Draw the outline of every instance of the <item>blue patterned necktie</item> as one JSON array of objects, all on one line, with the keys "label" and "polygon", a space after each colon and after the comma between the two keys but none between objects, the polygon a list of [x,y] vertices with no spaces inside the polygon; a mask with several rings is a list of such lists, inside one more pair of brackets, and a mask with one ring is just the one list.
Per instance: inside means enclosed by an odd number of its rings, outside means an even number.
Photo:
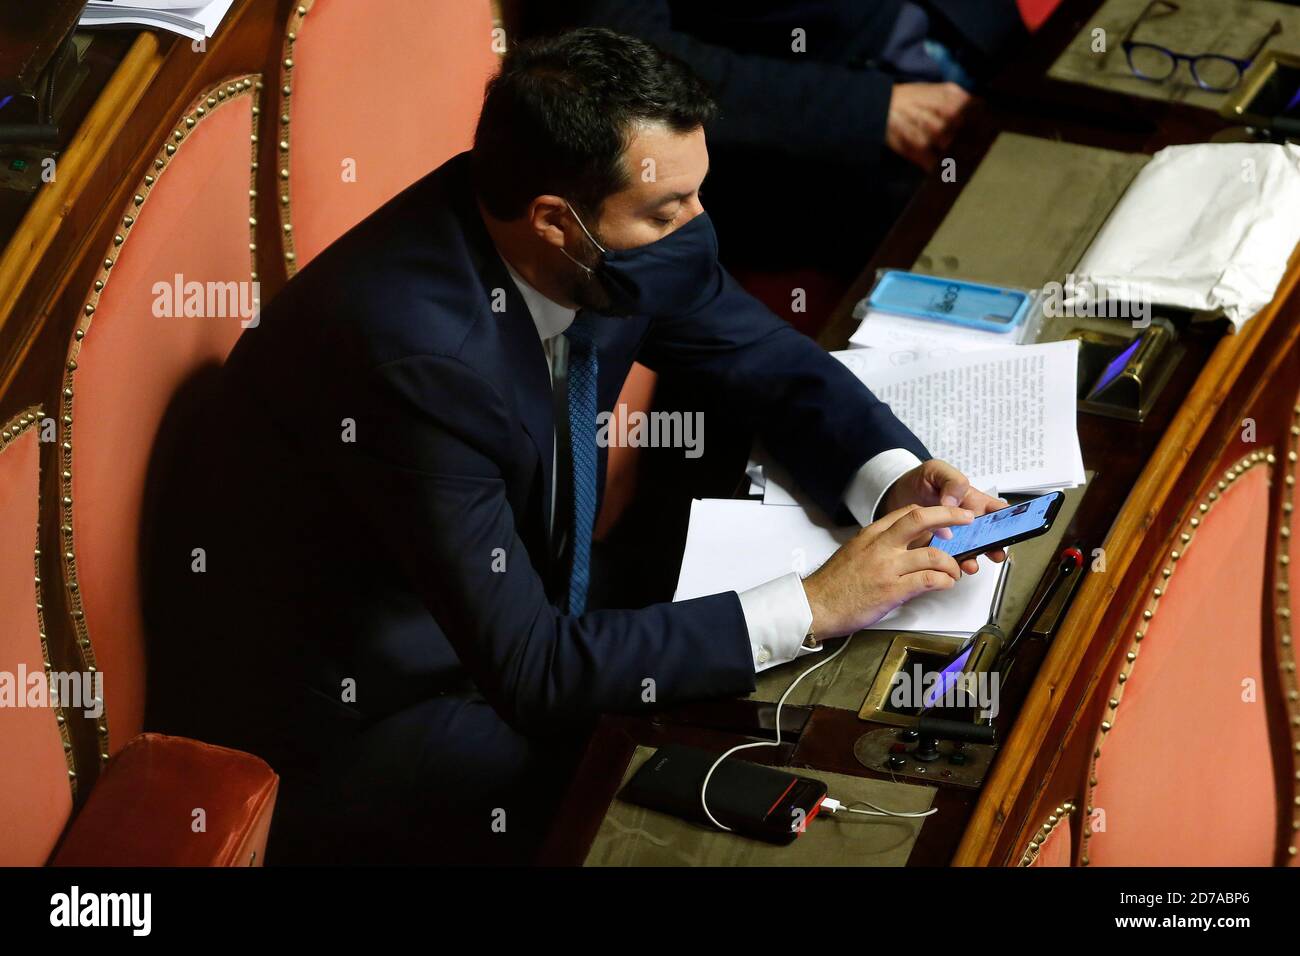
[{"label": "blue patterned necktie", "polygon": [[597,397],[597,356],[594,344],[594,330],[589,316],[580,312],[564,335],[568,341],[567,382],[568,398],[568,420],[572,470],[573,504],[572,557],[568,596],[568,614],[581,615],[585,611],[590,575],[591,546],[597,498],[597,456],[596,441]]}]

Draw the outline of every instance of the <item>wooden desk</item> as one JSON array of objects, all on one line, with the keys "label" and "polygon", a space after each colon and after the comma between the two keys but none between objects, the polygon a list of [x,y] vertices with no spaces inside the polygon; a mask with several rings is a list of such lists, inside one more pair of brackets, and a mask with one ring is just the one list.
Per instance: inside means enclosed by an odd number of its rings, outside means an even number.
[{"label": "wooden desk", "polygon": [[[1285,403],[1281,388],[1261,398],[1261,383],[1281,377],[1279,355],[1295,348],[1300,297],[1293,295],[1298,272],[1293,267],[1274,304],[1237,335],[1224,337],[1222,324],[1184,329],[1186,352],[1148,420],[1138,425],[1081,414],[1078,429],[1085,465],[1097,473],[1065,536],[1106,552],[1107,573],[1088,576],[1048,650],[1030,643],[1016,657],[1015,678],[1004,694],[998,724],[1000,748],[992,773],[980,792],[941,785],[934,804],[941,812],[926,821],[908,865],[997,865],[1017,862],[1031,832],[1066,785],[1048,787],[1067,729],[1078,722],[1096,673],[1117,650],[1117,630],[1136,602],[1145,564],[1175,530],[1181,507],[1223,455],[1241,408],[1260,402]],[[1168,145],[1207,141],[1223,133],[1226,125],[1211,112],[1128,98],[1044,79],[1045,70],[1098,6],[1097,0],[1067,0],[1024,58],[1012,63],[993,85],[987,102],[977,105],[950,152],[960,170],[974,170],[998,133],[1008,131],[1131,152],[1151,152]],[[771,707],[746,700],[674,710],[651,719],[608,716],[600,721],[542,857],[548,863],[579,864],[584,859],[635,746],[677,742],[719,750],[747,740],[770,739]],[[868,292],[880,267],[909,269],[959,195],[963,183],[944,183],[936,173],[927,180],[829,321],[820,341],[827,349],[843,349],[858,322],[851,317],[852,306]],[[849,710],[795,708],[782,729],[791,742],[779,756],[766,749],[746,756],[848,774],[886,776],[864,769],[853,756],[853,743],[871,727]]]}]

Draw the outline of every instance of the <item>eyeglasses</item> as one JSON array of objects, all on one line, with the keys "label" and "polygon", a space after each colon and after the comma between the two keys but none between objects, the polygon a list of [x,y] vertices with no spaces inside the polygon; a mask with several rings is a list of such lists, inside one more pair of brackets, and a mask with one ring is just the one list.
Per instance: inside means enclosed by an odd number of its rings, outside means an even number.
[{"label": "eyeglasses", "polygon": [[1141,42],[1134,42],[1132,38],[1139,25],[1148,20],[1170,15],[1180,9],[1179,5],[1168,0],[1152,0],[1127,31],[1122,42],[1130,69],[1135,76],[1146,81],[1158,83],[1168,80],[1175,72],[1180,61],[1186,61],[1193,77],[1199,87],[1209,92],[1225,92],[1234,88],[1240,81],[1242,76],[1270,39],[1282,32],[1281,20],[1275,21],[1269,31],[1255,46],[1246,58],[1207,53],[1192,55],[1175,52],[1156,44]]}]

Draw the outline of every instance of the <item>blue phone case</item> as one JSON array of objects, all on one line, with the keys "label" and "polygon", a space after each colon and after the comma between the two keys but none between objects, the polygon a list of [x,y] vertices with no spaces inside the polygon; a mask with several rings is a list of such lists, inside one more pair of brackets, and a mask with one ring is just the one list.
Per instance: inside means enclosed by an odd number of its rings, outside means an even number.
[{"label": "blue phone case", "polygon": [[905,316],[949,323],[993,332],[1009,332],[1021,324],[1029,313],[1030,295],[1023,291],[917,274],[892,269],[883,275],[867,300],[872,309]]}]

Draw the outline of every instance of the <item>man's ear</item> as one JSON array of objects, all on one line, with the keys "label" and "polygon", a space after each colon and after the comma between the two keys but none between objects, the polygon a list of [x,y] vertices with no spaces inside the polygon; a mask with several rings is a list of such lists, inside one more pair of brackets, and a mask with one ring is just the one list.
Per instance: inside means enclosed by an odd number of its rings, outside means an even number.
[{"label": "man's ear", "polygon": [[530,204],[527,211],[527,219],[532,230],[542,240],[558,248],[564,248],[566,244],[566,227],[571,217],[567,203],[563,198],[552,195],[543,195],[534,199]]}]

